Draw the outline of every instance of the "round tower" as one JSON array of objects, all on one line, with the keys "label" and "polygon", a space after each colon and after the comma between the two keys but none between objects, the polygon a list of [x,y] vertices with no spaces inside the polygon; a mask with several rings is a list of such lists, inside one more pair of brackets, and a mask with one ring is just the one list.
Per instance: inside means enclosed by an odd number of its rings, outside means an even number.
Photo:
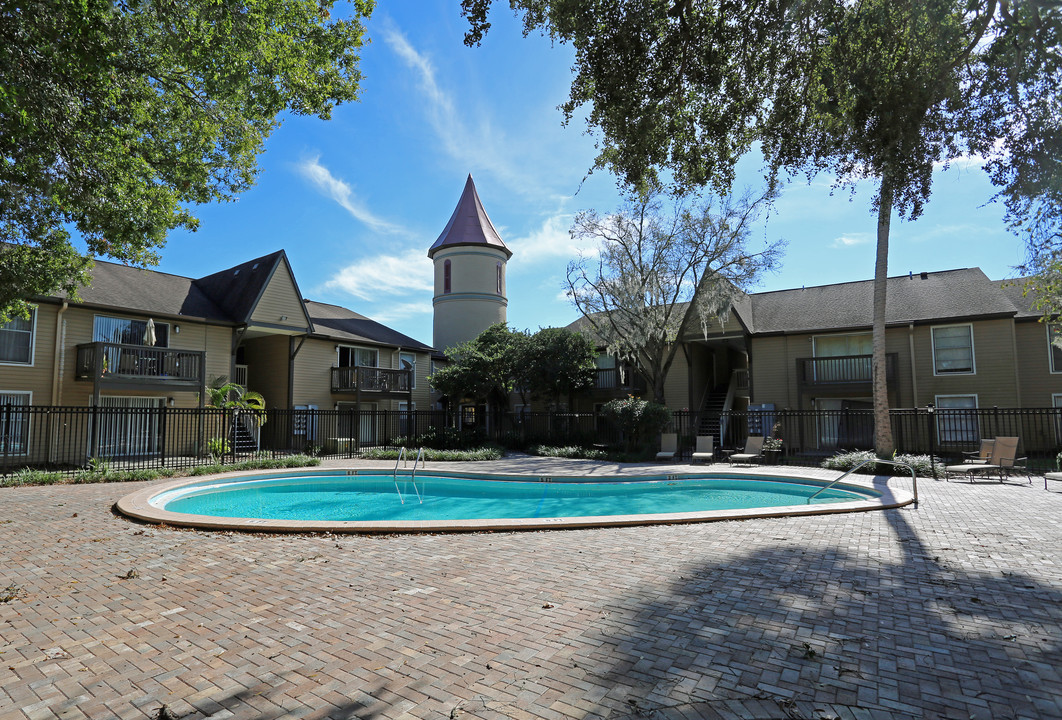
[{"label": "round tower", "polygon": [[434,261],[434,296],[433,345],[438,352],[473,339],[492,324],[506,322],[507,300],[506,296],[505,265],[511,254],[485,212],[470,174],[460,199],[446,227],[428,251],[428,257]]}]

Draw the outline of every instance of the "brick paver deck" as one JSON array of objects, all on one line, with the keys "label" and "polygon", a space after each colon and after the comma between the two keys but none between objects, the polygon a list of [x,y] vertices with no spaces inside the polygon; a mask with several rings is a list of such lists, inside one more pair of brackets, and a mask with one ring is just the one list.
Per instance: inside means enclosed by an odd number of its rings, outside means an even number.
[{"label": "brick paver deck", "polygon": [[[191,720],[241,718],[742,718],[1062,718],[1062,490],[1014,482],[949,483],[922,481],[920,507],[867,513],[688,525],[546,532],[392,536],[272,536],[176,530],[137,524],[111,513],[112,503],[141,484],[11,488],[0,490],[0,603],[0,718],[146,718],[160,715]],[[569,468],[609,467],[548,460],[555,475]]]}]

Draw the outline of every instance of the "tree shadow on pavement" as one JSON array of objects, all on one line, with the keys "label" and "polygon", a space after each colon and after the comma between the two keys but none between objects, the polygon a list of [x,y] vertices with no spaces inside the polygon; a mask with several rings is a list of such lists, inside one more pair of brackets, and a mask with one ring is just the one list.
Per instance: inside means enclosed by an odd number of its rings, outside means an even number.
[{"label": "tree shadow on pavement", "polygon": [[717,718],[1049,718],[1062,718],[1062,593],[1030,576],[1002,571],[990,574],[950,568],[945,560],[930,554],[901,510],[887,511],[892,538],[882,537],[880,554],[868,557],[840,548],[815,553],[800,542],[778,537],[776,547],[693,570],[679,582],[659,589],[659,598],[640,607],[634,620],[600,628],[589,640],[614,661],[603,681],[611,708],[602,717]]}]

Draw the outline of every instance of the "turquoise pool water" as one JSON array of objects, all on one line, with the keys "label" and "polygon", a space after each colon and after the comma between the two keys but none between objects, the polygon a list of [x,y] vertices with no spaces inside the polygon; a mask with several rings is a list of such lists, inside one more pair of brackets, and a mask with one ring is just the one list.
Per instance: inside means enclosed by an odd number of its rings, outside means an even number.
[{"label": "turquoise pool water", "polygon": [[[286,477],[216,481],[188,486],[162,493],[151,500],[151,505],[172,512],[227,518],[328,521],[389,521],[585,517],[695,512],[804,505],[823,486],[782,479],[680,476],[608,482],[527,480],[499,477],[461,477],[418,474],[413,482],[406,476],[359,474]],[[832,487],[811,500],[816,505],[867,499],[876,495]]]}]

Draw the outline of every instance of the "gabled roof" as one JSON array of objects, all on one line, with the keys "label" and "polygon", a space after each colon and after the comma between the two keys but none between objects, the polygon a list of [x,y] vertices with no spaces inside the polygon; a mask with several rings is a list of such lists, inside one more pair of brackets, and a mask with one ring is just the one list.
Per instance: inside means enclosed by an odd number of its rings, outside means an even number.
[{"label": "gabled roof", "polygon": [[1022,277],[1008,280],[996,281],[1002,291],[1015,306],[1017,311],[1016,319],[1032,319],[1039,320],[1044,314],[1034,309],[1035,297],[1031,294],[1026,296],[1022,293],[1029,278]]},{"label": "gabled roof", "polygon": [[[1008,296],[978,268],[963,269],[907,275],[889,278],[886,293],[886,324],[891,325],[934,321],[992,317],[1013,317],[1018,310]],[[752,294],[751,318],[742,317],[752,334],[823,331],[871,327],[873,318],[873,280]]]},{"label": "gabled roof", "polygon": [[508,259],[513,253],[508,249],[490,220],[480,200],[471,175],[469,175],[458,203],[448,223],[438,238],[428,251],[428,258],[433,257],[436,252],[445,247],[485,245],[502,250]]},{"label": "gabled roof", "polygon": [[307,300],[303,300],[312,321],[314,334],[345,341],[389,345],[417,351],[430,352],[433,348],[351,310],[338,306]]},{"label": "gabled roof", "polygon": [[[268,255],[253,259],[241,264],[195,280],[193,284],[218,305],[227,309],[234,320],[240,323],[249,323],[254,310],[267,286],[278,270],[287,272],[294,284],[295,280],[284,251],[280,250]],[[301,297],[295,284],[296,297]],[[307,326],[310,320],[306,316]]]}]

